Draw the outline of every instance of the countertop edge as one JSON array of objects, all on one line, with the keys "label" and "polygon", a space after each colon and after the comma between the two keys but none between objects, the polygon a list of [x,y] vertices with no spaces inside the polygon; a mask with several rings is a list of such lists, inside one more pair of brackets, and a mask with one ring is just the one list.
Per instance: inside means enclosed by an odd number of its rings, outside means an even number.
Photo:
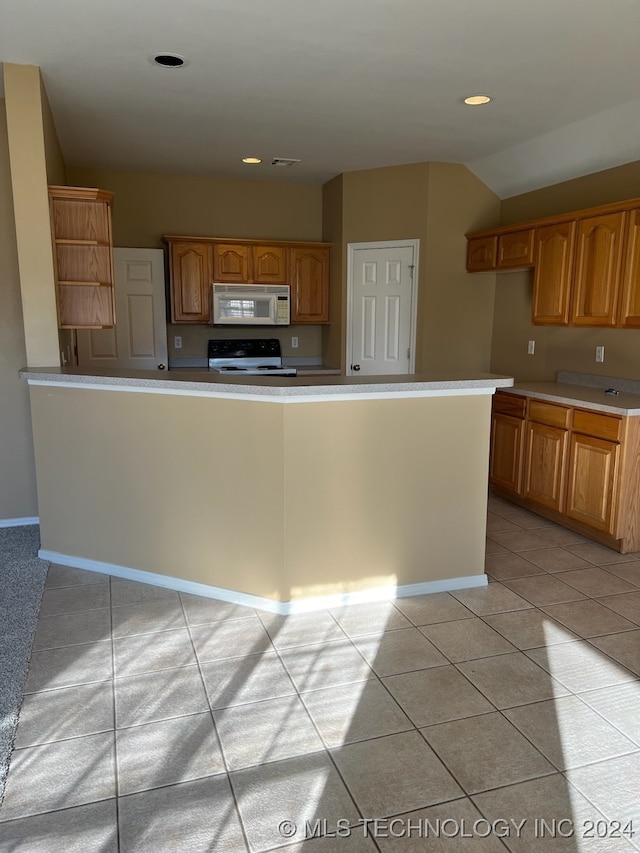
[{"label": "countertop edge", "polygon": [[[598,394],[605,394],[600,389],[577,385],[571,385],[559,383],[547,383],[556,385],[557,389],[548,389],[533,387],[537,383],[516,383],[509,389],[509,393],[530,398],[534,398],[561,404],[586,408],[624,416],[640,416],[640,396],[629,405],[616,405],[612,402],[602,402],[595,399]],[[626,393],[621,393],[622,402],[628,402],[625,398],[637,396]]]},{"label": "countertop edge", "polygon": [[433,396],[439,394],[459,394],[467,390],[471,393],[494,393],[496,388],[513,386],[513,378],[490,374],[478,374],[467,377],[457,374],[432,379],[427,375],[403,381],[388,381],[390,377],[376,377],[375,381],[367,382],[365,377],[326,377],[285,379],[257,377],[256,381],[236,380],[232,383],[209,375],[189,377],[188,371],[183,371],[184,378],[127,376],[115,374],[80,373],[61,368],[23,368],[18,375],[30,384],[42,384],[56,386],[87,387],[108,390],[125,390],[158,393],[179,393],[200,396],[249,397],[253,399],[285,400],[318,398],[337,399],[350,399],[373,395],[377,397],[410,396]]}]

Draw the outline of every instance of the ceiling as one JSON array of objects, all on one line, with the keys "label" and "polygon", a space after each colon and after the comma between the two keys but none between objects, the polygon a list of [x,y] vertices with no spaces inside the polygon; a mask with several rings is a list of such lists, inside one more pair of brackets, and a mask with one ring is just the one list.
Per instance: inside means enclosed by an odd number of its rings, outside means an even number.
[{"label": "ceiling", "polygon": [[[502,198],[640,158],[640,50],[640,4],[635,0],[538,0],[526,3],[507,0],[240,0],[114,0],[100,4],[77,0],[0,0],[0,61],[40,65],[67,165],[321,183],[342,172],[415,162],[444,161],[465,163]],[[172,70],[155,67],[149,58],[160,52],[175,52],[189,59],[187,67]],[[461,99],[476,92],[490,94],[495,100],[483,107],[465,107]],[[302,159],[295,167],[272,167],[271,157]],[[263,165],[246,166],[239,161],[244,155],[263,157]]]}]

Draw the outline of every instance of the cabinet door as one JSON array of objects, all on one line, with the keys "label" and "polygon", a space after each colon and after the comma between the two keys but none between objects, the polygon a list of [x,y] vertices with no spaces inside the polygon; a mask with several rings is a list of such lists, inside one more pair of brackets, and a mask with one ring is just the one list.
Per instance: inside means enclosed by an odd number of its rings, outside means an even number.
[{"label": "cabinet door", "polygon": [[250,281],[249,260],[249,246],[240,244],[230,244],[216,243],[213,248],[213,265],[214,281],[222,283],[246,283]]},{"label": "cabinet door", "polygon": [[526,457],[524,487],[524,497],[557,511],[562,511],[562,505],[567,439],[567,431],[559,428],[534,422],[527,422]]},{"label": "cabinet door", "polygon": [[567,325],[569,320],[569,301],[573,262],[576,222],[563,223],[536,228],[534,259],[535,267],[532,312],[532,323]]},{"label": "cabinet door", "polygon": [[621,275],[623,230],[625,222],[625,213],[621,212],[579,220],[577,227],[577,243],[572,303],[572,311],[571,322],[576,325],[587,326],[614,325]]},{"label": "cabinet door", "polygon": [[615,442],[574,433],[571,437],[569,456],[569,473],[565,514],[571,518],[608,533],[613,533],[615,522],[614,512],[615,506],[619,445]]},{"label": "cabinet door", "polygon": [[318,324],[329,322],[329,249],[322,247],[318,248],[309,247],[291,249],[291,324],[303,323]]},{"label": "cabinet door", "polygon": [[524,420],[494,411],[492,418],[490,463],[490,482],[508,491],[519,494],[521,489],[521,479]]},{"label": "cabinet door", "polygon": [[211,291],[211,243],[171,242],[170,247],[171,306],[172,322],[208,323],[210,319]]},{"label": "cabinet door", "polygon": [[253,245],[251,249],[252,259],[252,282],[262,284],[288,284],[287,255],[286,247]]},{"label": "cabinet door", "polygon": [[626,237],[626,247],[623,272],[619,315],[617,320],[622,326],[636,328],[640,327],[640,210],[628,211],[628,219]]},{"label": "cabinet door", "polygon": [[482,237],[469,239],[467,246],[467,271],[471,272],[475,272],[495,270],[496,266],[497,236]]},{"label": "cabinet door", "polygon": [[534,234],[534,229],[531,228],[526,230],[499,235],[498,242],[497,269],[503,269],[529,267],[533,265]]}]

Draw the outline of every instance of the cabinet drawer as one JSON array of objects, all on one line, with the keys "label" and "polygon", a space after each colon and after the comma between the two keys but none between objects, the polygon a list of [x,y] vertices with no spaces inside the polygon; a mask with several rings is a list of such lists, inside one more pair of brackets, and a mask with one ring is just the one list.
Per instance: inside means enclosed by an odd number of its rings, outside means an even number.
[{"label": "cabinet drawer", "polygon": [[525,418],[526,398],[499,392],[495,394],[493,402],[493,412],[514,416],[513,417]]},{"label": "cabinet drawer", "polygon": [[584,411],[576,409],[574,413],[573,428],[575,432],[581,433],[614,441],[619,441],[622,434],[622,419],[618,417],[589,411]]},{"label": "cabinet drawer", "polygon": [[539,423],[557,427],[567,429],[569,425],[571,412],[570,408],[554,404],[531,399],[529,403],[529,420],[535,421]]}]

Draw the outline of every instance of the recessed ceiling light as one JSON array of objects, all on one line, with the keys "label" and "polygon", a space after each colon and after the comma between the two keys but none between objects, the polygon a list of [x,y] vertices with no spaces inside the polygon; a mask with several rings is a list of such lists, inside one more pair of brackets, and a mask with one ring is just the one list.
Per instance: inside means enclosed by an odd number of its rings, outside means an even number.
[{"label": "recessed ceiling light", "polygon": [[179,54],[163,52],[153,55],[152,60],[155,64],[165,68],[181,68],[188,64],[188,60]]},{"label": "recessed ceiling light", "polygon": [[470,96],[464,99],[464,103],[468,105],[481,105],[491,102],[492,98],[486,95],[473,95],[475,96]]},{"label": "recessed ceiling light", "polygon": [[246,164],[259,164],[263,161],[259,158],[255,157],[244,157],[246,158],[242,158],[242,162]]}]

